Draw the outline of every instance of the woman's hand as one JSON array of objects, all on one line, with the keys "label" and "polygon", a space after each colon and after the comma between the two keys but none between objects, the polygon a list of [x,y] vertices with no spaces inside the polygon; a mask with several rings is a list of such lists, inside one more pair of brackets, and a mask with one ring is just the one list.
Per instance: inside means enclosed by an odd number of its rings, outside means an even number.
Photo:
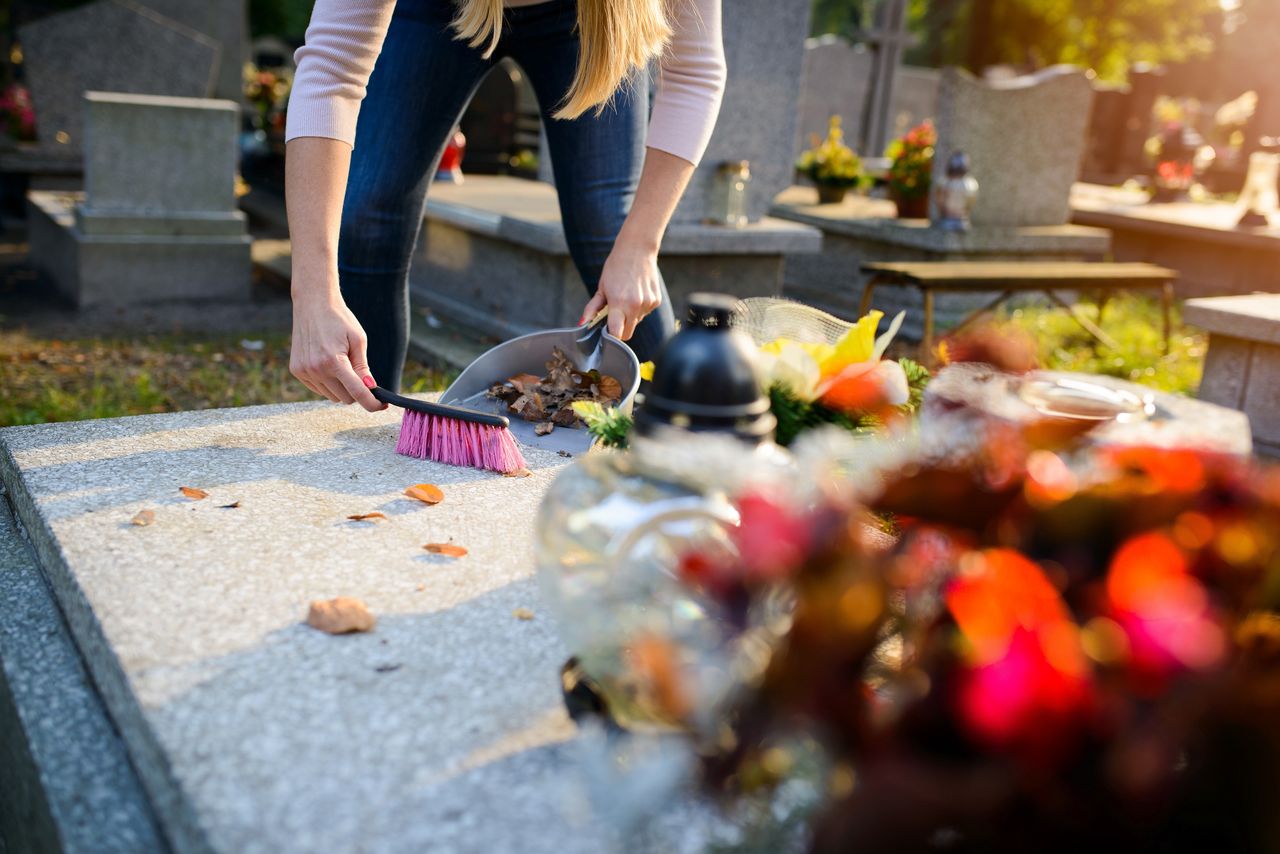
[{"label": "woman's hand", "polygon": [[365,333],[359,323],[333,288],[299,293],[295,288],[290,370],[306,387],[334,402],[346,404],[357,402],[368,411],[379,411],[388,408],[368,391],[376,384],[367,366]]},{"label": "woman's hand", "polygon": [[642,320],[661,304],[662,290],[658,271],[656,250],[624,244],[620,241],[616,245],[605,262],[597,292],[584,309],[579,325],[588,322],[603,308],[609,308],[608,329],[610,333],[621,340],[629,340]]}]

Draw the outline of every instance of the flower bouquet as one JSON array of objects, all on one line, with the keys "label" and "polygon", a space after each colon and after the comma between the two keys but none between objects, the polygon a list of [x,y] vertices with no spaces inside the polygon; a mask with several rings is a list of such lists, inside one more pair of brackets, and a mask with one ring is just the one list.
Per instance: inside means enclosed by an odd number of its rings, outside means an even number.
[{"label": "flower bouquet", "polygon": [[886,151],[886,155],[891,161],[888,176],[888,188],[890,197],[898,207],[898,216],[904,218],[928,218],[928,204],[937,134],[931,122],[925,121],[891,143]]},{"label": "flower bouquet", "polygon": [[9,140],[17,142],[31,141],[35,139],[35,114],[30,92],[24,87],[17,84],[11,84],[0,92],[0,127]]},{"label": "flower bouquet", "polygon": [[839,115],[832,115],[829,120],[829,126],[827,138],[820,142],[815,133],[811,139],[812,148],[803,152],[795,164],[797,171],[814,183],[818,191],[819,203],[824,204],[840,203],[849,189],[858,188],[867,181],[861,160],[853,149],[845,144]]},{"label": "flower bouquet", "polygon": [[[930,375],[924,367],[908,359],[890,360],[883,356],[903,320],[900,314],[882,335],[876,335],[883,313],[874,311],[852,324],[798,303],[780,299],[752,298],[745,300],[737,324],[748,332],[758,348],[758,365],[761,382],[777,421],[776,442],[787,447],[809,430],[832,424],[856,434],[869,435],[917,410]],[[590,430],[606,446],[627,447],[631,418],[588,402],[573,405]]]},{"label": "flower bouquet", "polygon": [[[803,763],[819,801],[807,818],[810,851],[1280,851],[1280,819],[1269,801],[1280,783],[1280,476],[1237,458],[1177,448],[1044,445],[1045,432],[993,422],[956,428],[942,421],[923,427],[915,448],[887,447],[879,473],[854,491],[837,486],[821,464],[811,469],[817,500],[753,502],[734,536],[745,545],[729,560],[687,555],[681,564],[687,584],[739,609],[782,584],[794,593],[794,616],[760,677],[727,715],[719,749],[705,753],[704,783],[739,800],[793,782]],[[891,545],[868,536],[868,513],[891,514],[900,534]],[[818,744],[818,771],[804,748]],[[685,689],[666,686],[675,703]]]}]

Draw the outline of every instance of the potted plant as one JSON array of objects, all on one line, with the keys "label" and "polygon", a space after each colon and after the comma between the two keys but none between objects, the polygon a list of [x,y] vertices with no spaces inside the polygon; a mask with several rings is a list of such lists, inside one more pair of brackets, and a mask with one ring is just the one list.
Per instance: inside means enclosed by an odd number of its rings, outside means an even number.
[{"label": "potted plant", "polygon": [[796,170],[815,184],[820,204],[835,204],[841,202],[849,189],[859,187],[866,180],[861,160],[854,150],[845,144],[839,115],[831,115],[829,122],[828,136],[820,143],[815,134],[812,139],[812,148],[802,153],[796,163]]},{"label": "potted plant", "polygon": [[34,112],[30,95],[26,88],[17,84],[10,84],[0,92],[0,145],[12,146],[18,142],[27,142],[35,139],[35,127]]},{"label": "potted plant", "polygon": [[885,153],[891,162],[888,174],[888,186],[890,198],[896,203],[899,218],[927,218],[935,146],[937,141],[936,132],[931,122],[925,121],[891,143]]}]

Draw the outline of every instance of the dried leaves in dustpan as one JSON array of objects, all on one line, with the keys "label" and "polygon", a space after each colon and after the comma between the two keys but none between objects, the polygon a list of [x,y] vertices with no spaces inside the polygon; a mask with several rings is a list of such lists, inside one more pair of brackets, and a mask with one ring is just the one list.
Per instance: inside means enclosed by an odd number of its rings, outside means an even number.
[{"label": "dried leaves in dustpan", "polygon": [[585,426],[573,409],[572,404],[577,401],[588,401],[604,404],[617,403],[622,397],[622,387],[619,380],[595,370],[585,372],[577,370],[561,350],[556,348],[551,359],[546,364],[546,375],[542,377],[525,374],[515,375],[504,382],[493,385],[487,394],[506,403],[509,411],[527,421],[537,423],[536,431],[540,436],[550,432],[557,426],[573,428]]}]

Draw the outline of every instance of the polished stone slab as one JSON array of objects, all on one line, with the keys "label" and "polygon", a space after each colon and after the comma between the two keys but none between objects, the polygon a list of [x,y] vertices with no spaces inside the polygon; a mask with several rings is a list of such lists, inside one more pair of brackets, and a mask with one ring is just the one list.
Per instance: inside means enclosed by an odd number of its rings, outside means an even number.
[{"label": "polished stone slab", "polygon": [[144,792],[128,760],[126,750],[91,683],[33,554],[0,494],[0,851],[59,851],[75,853],[162,851],[165,847]]},{"label": "polished stone slab", "polygon": [[[10,428],[0,431],[0,473],[89,668],[125,741],[169,841],[183,851],[533,851],[696,850],[706,842],[695,820],[676,814],[667,840],[641,845],[619,838],[594,816],[593,786],[573,759],[582,741],[563,710],[558,675],[566,654],[535,588],[532,547],[536,509],[549,482],[568,461],[550,452],[526,451],[533,475],[514,479],[394,455],[398,416],[318,403],[245,408]],[[379,619],[372,633],[334,638],[302,625],[310,600],[341,596],[362,597]],[[402,494],[419,481],[440,485],[445,502],[428,507]],[[471,551],[461,560],[429,555],[422,544],[453,540]],[[207,489],[208,498],[192,502],[179,493],[180,485]],[[129,521],[139,510],[153,510],[154,523],[138,527]],[[348,514],[384,512],[383,521],[350,522]]]}]

